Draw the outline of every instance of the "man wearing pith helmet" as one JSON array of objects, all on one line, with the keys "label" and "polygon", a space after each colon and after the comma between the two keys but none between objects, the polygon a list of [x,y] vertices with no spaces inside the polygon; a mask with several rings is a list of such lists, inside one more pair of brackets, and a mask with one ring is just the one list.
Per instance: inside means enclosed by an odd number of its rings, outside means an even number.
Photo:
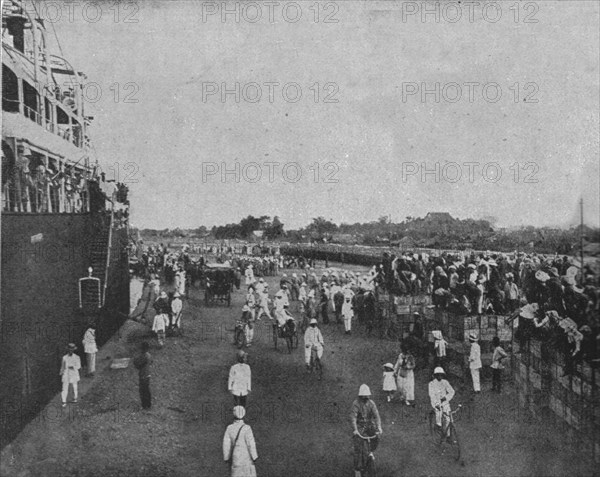
[{"label": "man wearing pith helmet", "polygon": [[321,332],[317,326],[317,320],[313,318],[309,321],[309,326],[306,330],[304,335],[305,349],[305,362],[307,369],[310,369],[310,359],[313,346],[316,349],[319,360],[322,359],[324,347],[324,342],[323,337]]},{"label": "man wearing pith helmet", "polygon": [[429,384],[429,394],[431,405],[435,411],[436,421],[436,425],[441,427],[442,413],[445,412],[449,413],[451,411],[449,402],[454,398],[455,391],[446,379],[446,376],[443,367],[436,367],[434,370],[434,379]]},{"label": "man wearing pith helmet", "polygon": [[233,365],[230,369],[228,383],[228,388],[234,398],[234,404],[238,406],[246,406],[247,395],[251,392],[251,371],[250,367],[247,363],[247,353],[240,350],[237,354],[237,364]]},{"label": "man wearing pith helmet", "polygon": [[234,422],[227,427],[223,440],[223,453],[224,461],[229,464],[231,477],[256,477],[256,472],[255,463],[258,458],[255,441],[251,427],[243,421],[246,412],[244,407],[240,406],[233,407]]},{"label": "man wearing pith helmet", "polygon": [[376,436],[374,439],[370,440],[369,447],[371,453],[368,457],[373,458],[372,453],[378,447],[379,437],[382,433],[381,420],[377,407],[371,399],[371,392],[369,388],[366,384],[362,384],[359,389],[358,396],[352,404],[351,419],[353,430],[354,462],[355,477],[360,477],[361,473],[362,454],[365,450],[367,441],[359,436],[368,437]]}]

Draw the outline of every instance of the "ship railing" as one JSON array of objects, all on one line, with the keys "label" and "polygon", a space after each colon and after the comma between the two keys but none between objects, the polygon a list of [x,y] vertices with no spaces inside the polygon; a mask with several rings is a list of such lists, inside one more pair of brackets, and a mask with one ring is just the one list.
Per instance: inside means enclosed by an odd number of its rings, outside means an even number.
[{"label": "ship railing", "polygon": [[65,127],[63,126],[57,125],[57,134],[64,139],[70,141],[71,139],[71,131],[69,127]]},{"label": "ship railing", "polygon": [[[24,104],[23,105],[23,115],[43,127],[50,132],[55,134],[72,143],[78,147],[82,147],[84,144],[89,147],[89,139],[83,140],[82,137],[82,129],[80,126],[78,131],[74,131],[71,126],[67,126],[55,125],[52,121],[43,118],[42,114],[38,111]],[[20,101],[2,97],[3,111],[19,113]]]},{"label": "ship railing", "polygon": [[40,125],[42,125],[42,118],[39,112],[32,108],[26,105],[23,105],[24,111],[24,115],[33,121]]}]

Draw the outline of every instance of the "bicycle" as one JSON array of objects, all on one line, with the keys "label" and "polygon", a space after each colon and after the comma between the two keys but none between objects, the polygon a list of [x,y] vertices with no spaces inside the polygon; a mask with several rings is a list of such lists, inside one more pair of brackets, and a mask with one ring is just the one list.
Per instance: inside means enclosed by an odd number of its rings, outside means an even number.
[{"label": "bicycle", "polygon": [[365,441],[367,447],[366,452],[361,452],[361,462],[360,469],[362,477],[376,477],[377,475],[374,455],[371,449],[371,440],[378,438],[377,434],[373,436],[364,436],[359,433],[358,432],[357,436]]},{"label": "bicycle", "polygon": [[436,424],[436,419],[435,410],[431,410],[429,414],[429,425],[430,433],[433,438],[435,443],[442,449],[442,453],[445,452],[444,447],[449,446],[453,457],[457,461],[460,459],[461,453],[460,443],[454,422],[455,422],[455,417],[462,407],[462,405],[460,405],[453,411],[442,411],[442,424],[440,428]]},{"label": "bicycle", "polygon": [[321,361],[318,355],[317,347],[313,345],[311,348],[311,355],[309,365],[309,372],[312,373],[314,369],[318,374],[318,379],[321,380],[323,373],[323,366]]}]

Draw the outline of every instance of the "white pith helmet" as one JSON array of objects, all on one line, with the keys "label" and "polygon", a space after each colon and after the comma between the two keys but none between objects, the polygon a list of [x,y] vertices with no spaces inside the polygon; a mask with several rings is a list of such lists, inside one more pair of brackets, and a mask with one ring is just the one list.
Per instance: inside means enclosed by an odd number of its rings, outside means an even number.
[{"label": "white pith helmet", "polygon": [[368,385],[364,384],[362,384],[359,389],[358,397],[370,397],[371,395],[370,389],[369,389]]}]

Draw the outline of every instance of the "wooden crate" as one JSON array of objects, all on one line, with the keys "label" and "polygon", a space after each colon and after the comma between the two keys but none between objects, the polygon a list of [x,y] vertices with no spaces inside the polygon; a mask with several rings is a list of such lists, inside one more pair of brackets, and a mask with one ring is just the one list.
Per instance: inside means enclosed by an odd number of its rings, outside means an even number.
[{"label": "wooden crate", "polygon": [[537,340],[531,340],[530,343],[530,350],[531,354],[537,357],[541,357],[541,342]]},{"label": "wooden crate", "polygon": [[591,399],[593,396],[593,388],[590,382],[585,381],[582,381],[582,396],[586,399]]},{"label": "wooden crate", "polygon": [[580,377],[574,375],[573,377],[572,375],[571,387],[572,391],[580,396],[582,395],[582,381]]},{"label": "wooden crate", "polygon": [[564,410],[564,406],[563,402],[556,398],[555,396],[551,395],[549,398],[549,406],[552,411],[559,417],[562,419],[563,418]]},{"label": "wooden crate", "polygon": [[[586,381],[591,383],[593,375],[593,369],[588,363],[584,363],[582,367],[582,371],[583,379]],[[596,382],[598,383],[596,384],[600,386],[600,382]]]},{"label": "wooden crate", "polygon": [[532,370],[530,370],[529,377],[529,381],[534,389],[539,390],[543,389],[542,388],[542,384],[541,375],[538,373]]}]

